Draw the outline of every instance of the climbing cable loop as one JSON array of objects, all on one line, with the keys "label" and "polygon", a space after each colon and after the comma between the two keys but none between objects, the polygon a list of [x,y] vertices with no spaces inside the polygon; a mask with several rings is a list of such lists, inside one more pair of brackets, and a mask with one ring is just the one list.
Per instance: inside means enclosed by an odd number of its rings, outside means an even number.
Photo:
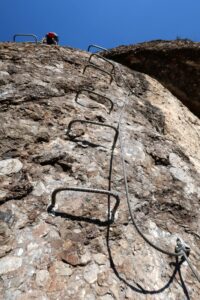
[{"label": "climbing cable loop", "polygon": [[[200,276],[195,270],[188,257],[189,257],[190,251],[190,247],[184,243],[179,239],[177,239],[177,244],[174,252],[167,251],[159,247],[155,244],[150,241],[142,232],[137,224],[133,215],[130,203],[129,191],[128,186],[126,171],[125,161],[124,156],[125,158],[123,146],[123,142],[121,130],[121,122],[125,108],[128,102],[128,100],[126,100],[123,106],[119,117],[118,126],[120,149],[121,157],[123,169],[126,194],[127,202],[129,210],[129,213],[133,224],[140,236],[151,246],[158,251],[164,254],[172,256],[184,258],[187,262],[191,270],[198,281],[200,282]],[[134,94],[130,86],[124,78],[123,74],[118,64],[117,67],[120,73],[122,79],[125,85],[128,87],[130,94]]]},{"label": "climbing cable loop", "polygon": [[[126,194],[127,202],[129,210],[129,213],[133,224],[140,236],[152,247],[158,251],[164,254],[177,257],[183,256],[188,263],[189,266],[195,276],[200,283],[200,277],[196,272],[194,268],[188,258],[190,251],[190,247],[179,240],[181,239],[177,239],[177,245],[175,251],[175,252],[166,251],[166,250],[159,247],[148,239],[142,232],[137,224],[136,225],[135,219],[132,212],[130,201],[128,185],[127,178],[125,162],[124,156],[125,157],[124,153],[122,136],[121,131],[121,120],[123,116],[124,109],[128,102],[128,100],[127,99],[124,103],[119,119],[118,126],[119,135],[120,151],[122,163],[124,179]],[[119,70],[124,82],[131,92],[130,84],[126,84],[126,80],[123,77],[123,75],[119,66],[119,65],[117,66]]]},{"label": "climbing cable loop", "polygon": [[181,255],[182,253],[181,251],[176,253],[172,252],[170,252],[159,247],[148,239],[142,232],[137,224],[133,215],[130,202],[129,191],[127,180],[126,168],[125,164],[124,153],[123,143],[120,125],[119,127],[119,135],[120,151],[122,164],[123,170],[124,179],[125,187],[127,202],[129,210],[129,213],[133,224],[140,236],[152,247],[162,253],[167,255],[174,256],[176,257]]},{"label": "climbing cable loop", "polygon": [[32,34],[25,34],[17,33],[19,34],[15,34],[13,37],[13,42],[16,42],[16,37],[32,37],[34,39],[35,43],[38,43],[38,39],[36,35]]},{"label": "climbing cable loop", "polygon": [[[79,104],[80,105],[85,106],[83,105],[82,104],[78,102],[78,98],[79,96],[82,92],[86,92],[93,95],[106,99],[110,104],[109,112],[108,113],[110,114],[113,108],[113,101],[104,95],[98,93],[87,89],[80,89],[76,94],[75,98],[75,102]],[[91,99],[92,100],[98,102],[97,100]]]},{"label": "climbing cable loop", "polygon": [[[152,247],[158,251],[164,254],[177,257],[184,257],[193,273],[199,282],[200,282],[200,277],[196,272],[194,268],[188,258],[190,251],[190,250],[189,246],[185,246],[184,242],[180,242],[180,239],[177,239],[177,244],[175,252],[171,252],[166,250],[159,247],[148,239],[142,232],[136,222],[132,212],[130,201],[128,185],[127,179],[126,168],[125,164],[123,142],[121,130],[121,122],[125,108],[128,104],[128,100],[126,99],[124,103],[119,117],[118,124],[117,128],[119,133],[118,135],[119,137],[120,151],[123,170],[124,179],[126,194],[127,202],[129,210],[129,213],[133,224],[140,236]],[[129,95],[133,94],[133,92],[129,84],[124,78],[123,74],[119,65],[116,65],[118,69],[122,79],[124,83],[128,88],[130,93]]]},{"label": "climbing cable loop", "polygon": [[[125,162],[124,156],[125,157],[123,145],[123,140],[121,130],[121,122],[125,108],[126,107],[128,103],[128,99],[127,98],[125,102],[124,102],[122,110],[119,118],[118,125],[119,136],[120,152],[123,170],[124,182],[125,186],[126,196],[129,212],[132,222],[137,231],[142,238],[152,247],[158,251],[164,254],[177,257],[182,255],[182,250],[178,252],[171,252],[166,250],[159,247],[147,238],[142,232],[136,222],[132,212],[130,201],[129,191],[127,178]],[[123,77],[121,70],[120,71],[120,73],[122,76]],[[119,70],[121,68],[118,66]],[[130,86],[127,87],[130,89]],[[126,83],[125,79],[124,82]]]}]

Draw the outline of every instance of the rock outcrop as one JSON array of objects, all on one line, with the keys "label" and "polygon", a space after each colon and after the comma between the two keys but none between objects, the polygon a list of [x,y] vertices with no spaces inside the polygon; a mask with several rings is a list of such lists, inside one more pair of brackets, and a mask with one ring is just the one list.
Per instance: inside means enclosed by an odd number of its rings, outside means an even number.
[{"label": "rock outcrop", "polygon": [[200,83],[200,43],[190,41],[186,39],[187,40],[164,41],[160,40],[127,46],[121,46],[110,50],[104,55],[107,57],[123,64],[134,70],[136,70],[149,75],[155,78],[160,82],[180,100],[196,115],[200,118],[200,91],[199,87]]},{"label": "rock outcrop", "polygon": [[[113,152],[112,148],[115,130],[101,125],[117,126],[123,103],[127,101],[121,122],[121,132],[130,198],[131,209],[137,224],[146,237],[163,249],[173,252],[178,236],[192,248],[189,258],[196,271],[200,268],[200,200],[200,152],[199,119],[195,116],[174,96],[156,80],[146,75],[115,64],[114,80],[110,83],[110,76],[94,68],[87,68],[83,75],[83,69],[87,65],[90,54],[76,49],[42,45],[6,43],[0,45],[0,185],[0,287],[2,300],[49,299],[99,300],[148,299],[200,299],[200,285],[187,263],[157,251],[145,242],[135,229],[130,218],[127,205],[119,143],[119,138]],[[52,200],[52,194],[57,188],[72,187],[107,190],[109,185],[109,173],[112,166],[111,190],[119,194],[119,203],[103,194],[75,191],[62,191],[56,195],[56,199]],[[94,56],[91,60],[106,71],[110,71],[110,64]],[[82,91],[76,100],[76,94],[82,89],[88,89],[108,97],[115,105],[110,113],[111,102],[106,98]],[[68,126],[72,120],[83,120],[100,124],[73,122],[70,132]],[[114,221],[109,217],[115,209]],[[120,75],[119,67],[123,75],[123,81]]]}]

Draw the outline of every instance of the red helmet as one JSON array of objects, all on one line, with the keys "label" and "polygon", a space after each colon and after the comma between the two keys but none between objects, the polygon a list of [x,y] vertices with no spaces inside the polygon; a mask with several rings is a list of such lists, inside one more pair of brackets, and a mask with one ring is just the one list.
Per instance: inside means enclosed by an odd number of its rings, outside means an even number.
[{"label": "red helmet", "polygon": [[57,34],[53,32],[49,32],[48,34],[47,32],[47,36],[51,38],[53,38],[57,37]]},{"label": "red helmet", "polygon": [[54,44],[53,40],[54,42],[55,40],[57,44],[59,42],[59,38],[57,34],[54,32],[48,32],[46,35],[47,40],[47,44]]}]

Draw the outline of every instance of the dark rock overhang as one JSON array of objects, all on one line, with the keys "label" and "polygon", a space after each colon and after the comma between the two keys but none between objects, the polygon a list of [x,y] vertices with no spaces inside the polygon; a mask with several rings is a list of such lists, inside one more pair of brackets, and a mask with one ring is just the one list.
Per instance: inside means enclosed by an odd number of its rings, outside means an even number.
[{"label": "dark rock overhang", "polygon": [[139,44],[127,46],[120,46],[103,53],[104,56],[120,63],[134,70],[150,75],[159,81],[168,89],[186,106],[197,116],[200,117],[200,43],[189,41],[191,40],[179,40],[169,41],[155,40],[157,41],[146,42]]}]

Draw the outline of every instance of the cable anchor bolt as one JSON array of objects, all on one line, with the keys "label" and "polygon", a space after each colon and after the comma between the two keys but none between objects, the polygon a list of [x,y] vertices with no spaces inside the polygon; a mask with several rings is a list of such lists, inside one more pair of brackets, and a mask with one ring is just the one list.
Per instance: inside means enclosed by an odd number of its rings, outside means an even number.
[{"label": "cable anchor bolt", "polygon": [[[190,247],[189,245],[184,242],[184,241],[179,238],[178,237],[176,241],[175,252],[178,253],[183,253],[188,257],[189,257],[191,248]],[[186,260],[184,256],[184,255],[179,256],[181,257],[181,261],[184,262]]]}]

